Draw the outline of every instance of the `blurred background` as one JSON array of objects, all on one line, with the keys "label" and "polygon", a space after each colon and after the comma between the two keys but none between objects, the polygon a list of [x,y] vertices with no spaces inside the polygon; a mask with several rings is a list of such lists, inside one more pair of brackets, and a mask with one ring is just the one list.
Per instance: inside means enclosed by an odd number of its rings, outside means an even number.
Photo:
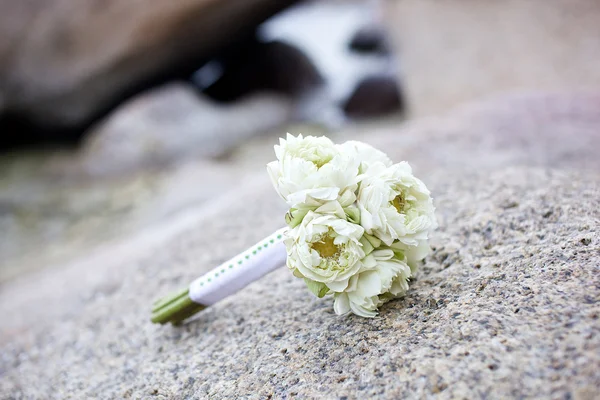
[{"label": "blurred background", "polygon": [[371,129],[402,126],[414,119],[432,117],[503,92],[593,90],[600,87],[600,3],[594,0],[442,0],[301,1],[287,0],[107,0],[0,0],[0,285],[26,272],[79,259],[97,248],[154,227],[188,209],[198,207],[258,173],[274,157],[273,146],[284,133],[327,134],[335,140],[368,140]]}]

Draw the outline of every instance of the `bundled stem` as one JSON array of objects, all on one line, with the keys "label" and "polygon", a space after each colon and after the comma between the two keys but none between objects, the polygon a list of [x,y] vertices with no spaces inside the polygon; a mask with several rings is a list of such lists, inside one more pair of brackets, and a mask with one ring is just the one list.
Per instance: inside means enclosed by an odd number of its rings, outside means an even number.
[{"label": "bundled stem", "polygon": [[152,323],[164,324],[169,323],[177,325],[198,312],[232,294],[284,264],[287,254],[283,241],[285,228],[275,232],[241,253],[223,263],[192,282],[188,287],[156,301],[153,306],[151,319]]},{"label": "bundled stem", "polygon": [[189,289],[186,288],[156,301],[153,307],[151,321],[155,323],[163,324],[170,323],[174,325],[178,325],[185,320],[205,308],[205,306],[192,301],[189,296]]}]

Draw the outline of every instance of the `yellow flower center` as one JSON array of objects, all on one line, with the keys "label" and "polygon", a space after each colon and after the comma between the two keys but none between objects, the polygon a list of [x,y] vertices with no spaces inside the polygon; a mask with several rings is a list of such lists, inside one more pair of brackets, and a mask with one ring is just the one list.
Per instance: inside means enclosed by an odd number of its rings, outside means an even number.
[{"label": "yellow flower center", "polygon": [[393,199],[391,203],[396,209],[399,213],[403,213],[406,203],[403,193],[401,193]]},{"label": "yellow flower center", "polygon": [[328,235],[324,237],[319,241],[312,244],[312,248],[319,253],[322,258],[335,258],[340,255],[340,247],[334,244],[334,238]]},{"label": "yellow flower center", "polygon": [[313,160],[312,159],[313,164],[317,167],[317,169],[321,168],[321,167],[331,161],[332,158],[330,157],[327,157],[319,159]]}]

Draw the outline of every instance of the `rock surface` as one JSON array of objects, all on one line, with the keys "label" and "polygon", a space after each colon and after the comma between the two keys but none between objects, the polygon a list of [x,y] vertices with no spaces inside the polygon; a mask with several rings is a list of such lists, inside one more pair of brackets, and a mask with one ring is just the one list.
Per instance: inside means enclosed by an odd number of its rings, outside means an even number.
[{"label": "rock surface", "polygon": [[107,242],[114,241],[155,224],[188,207],[194,207],[222,193],[265,164],[269,159],[256,160],[252,154],[233,155],[239,147],[268,136],[273,142],[293,109],[290,100],[277,95],[257,94],[226,105],[218,104],[205,98],[188,85],[179,82],[137,95],[100,123],[93,127],[79,148],[40,152],[33,151],[0,155],[0,233],[0,283],[24,271],[37,270],[49,264],[62,263]]},{"label": "rock surface", "polygon": [[258,24],[295,1],[241,0],[189,0],[138,2],[115,0],[102,2],[92,1],[55,0],[43,1],[35,0],[23,1],[1,0],[0,5],[0,110],[26,119],[35,125],[47,128],[70,128],[86,122],[105,111],[116,101],[154,80],[159,80],[168,74],[191,73],[220,48],[238,38],[252,33]]},{"label": "rock surface", "polygon": [[600,3],[594,0],[557,0],[550,3],[544,0],[511,0],[474,2],[467,0],[453,0],[441,2],[434,0],[404,0],[382,2],[393,48],[402,56],[402,64],[397,69],[406,97],[406,101],[411,117],[421,117],[443,112],[458,105],[509,90],[563,90],[600,88],[600,27]]},{"label": "rock surface", "polygon": [[93,175],[104,175],[129,172],[192,158],[217,158],[225,156],[228,151],[252,137],[284,125],[292,113],[292,103],[287,97],[265,94],[256,94],[229,105],[215,103],[184,83],[167,85],[136,96],[90,130],[87,134],[81,150],[81,172]]},{"label": "rock surface", "polygon": [[263,173],[198,210],[189,211],[158,229],[63,267],[26,276],[1,287],[0,306],[3,322],[0,331],[0,394],[5,397],[46,398],[284,398],[373,398],[426,397],[437,395],[443,398],[527,397],[593,399],[600,384],[600,270],[600,162],[594,153],[600,144],[600,117],[595,111],[599,96],[547,96],[511,98],[472,107],[445,117],[356,136],[385,149],[394,160],[407,159],[433,191],[441,225],[432,241],[433,249],[407,295],[384,306],[379,317],[370,320],[352,316],[336,317],[330,299],[316,299],[288,271],[281,269],[204,312],[183,327],[154,326],[147,321],[149,305],[155,297],[178,287],[281,226],[284,208]]}]

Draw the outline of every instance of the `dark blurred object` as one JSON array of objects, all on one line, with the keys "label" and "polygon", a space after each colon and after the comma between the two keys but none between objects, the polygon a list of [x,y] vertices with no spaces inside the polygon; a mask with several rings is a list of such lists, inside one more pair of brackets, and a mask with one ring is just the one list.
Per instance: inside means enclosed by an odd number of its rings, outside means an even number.
[{"label": "dark blurred object", "polygon": [[390,50],[386,38],[385,32],[381,27],[373,26],[365,26],[357,31],[352,38],[349,44],[349,48],[354,51],[360,53],[374,53],[384,55],[390,54]]},{"label": "dark blurred object", "polygon": [[182,0],[164,1],[152,0],[141,3],[122,0],[99,1],[91,0],[64,0],[26,1],[0,0],[0,114],[7,125],[1,126],[0,144],[27,142],[47,138],[72,138],[126,98],[144,89],[170,79],[188,76],[205,62],[217,55],[222,48],[238,38],[251,35],[260,23],[297,0]]},{"label": "dark blurred object", "polygon": [[388,113],[403,111],[403,103],[399,87],[395,78],[391,76],[380,75],[378,76],[371,76],[364,79],[359,83],[349,98],[342,107],[347,116],[354,118],[361,118],[377,116]]},{"label": "dark blurred object", "polygon": [[310,59],[302,52],[294,46],[278,41],[262,43],[252,38],[242,45],[236,46],[235,50],[219,61],[222,70],[221,75],[214,83],[205,89],[206,94],[216,100],[227,102],[236,100],[253,92],[266,90],[293,96],[297,96],[322,83],[323,79]]}]

